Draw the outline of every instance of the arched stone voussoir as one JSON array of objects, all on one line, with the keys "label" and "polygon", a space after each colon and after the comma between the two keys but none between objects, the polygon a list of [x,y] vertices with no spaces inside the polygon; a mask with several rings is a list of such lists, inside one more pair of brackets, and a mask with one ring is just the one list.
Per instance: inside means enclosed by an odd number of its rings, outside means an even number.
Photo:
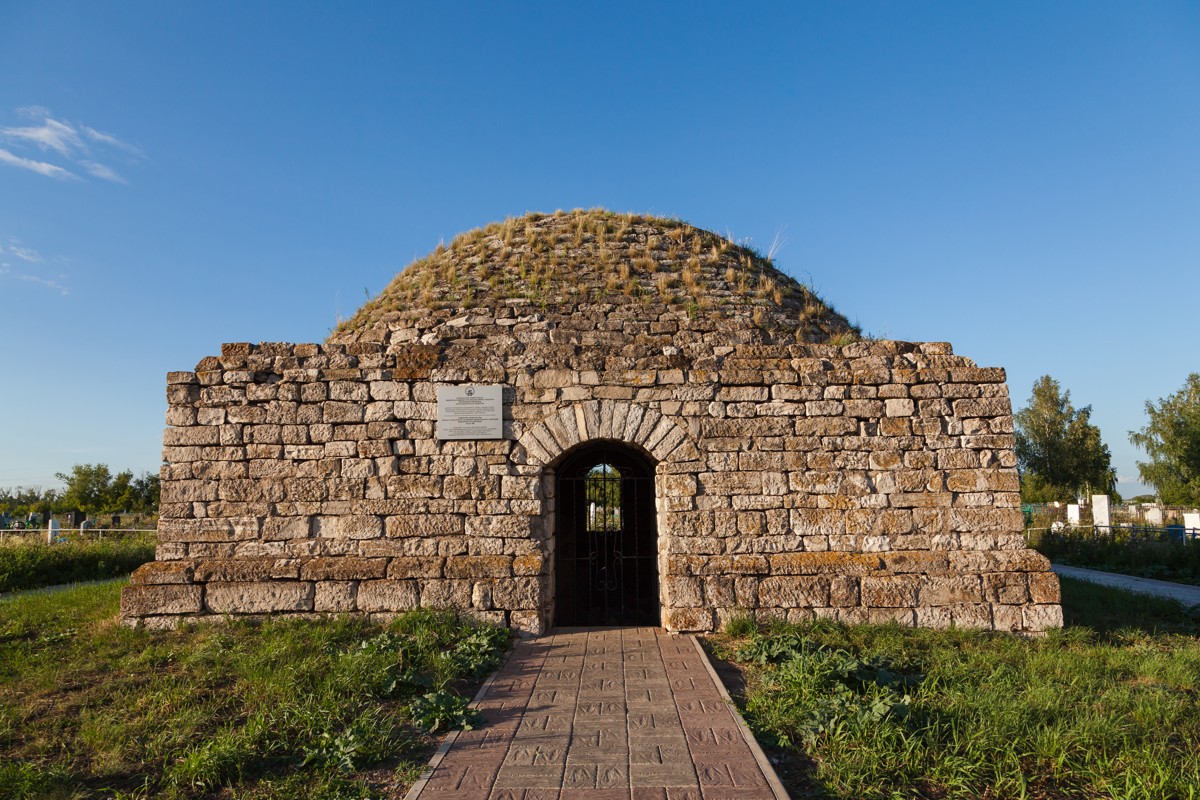
[{"label": "arched stone voussoir", "polygon": [[617,400],[603,399],[570,404],[538,422],[529,425],[519,437],[517,455],[523,454],[527,465],[545,465],[551,463],[567,452],[587,442],[601,440],[612,440],[634,445],[650,454],[659,462],[692,459],[699,452],[686,429],[677,422],[653,408]]}]

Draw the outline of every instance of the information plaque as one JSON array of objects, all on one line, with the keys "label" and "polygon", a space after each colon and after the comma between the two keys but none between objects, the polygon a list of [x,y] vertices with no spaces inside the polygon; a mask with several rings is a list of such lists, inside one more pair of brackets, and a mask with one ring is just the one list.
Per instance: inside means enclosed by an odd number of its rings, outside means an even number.
[{"label": "information plaque", "polygon": [[437,387],[437,439],[442,440],[486,440],[503,438],[503,387],[499,385],[455,385]]}]

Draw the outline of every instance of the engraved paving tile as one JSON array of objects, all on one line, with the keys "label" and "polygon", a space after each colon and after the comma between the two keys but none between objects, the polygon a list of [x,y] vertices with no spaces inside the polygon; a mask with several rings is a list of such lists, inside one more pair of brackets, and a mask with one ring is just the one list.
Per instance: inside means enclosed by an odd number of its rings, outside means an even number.
[{"label": "engraved paving tile", "polygon": [[635,787],[632,791],[631,800],[701,800],[701,795],[699,787],[688,786],[684,787]]},{"label": "engraved paving tile", "polygon": [[496,787],[492,793],[489,800],[560,800],[560,789],[556,787],[550,788],[526,788]]},{"label": "engraved paving tile", "polygon": [[477,704],[486,721],[478,729],[460,733],[415,799],[506,800],[752,800],[775,797],[725,700],[721,696],[690,638],[669,635],[657,628],[595,629],[570,629],[519,644]]}]

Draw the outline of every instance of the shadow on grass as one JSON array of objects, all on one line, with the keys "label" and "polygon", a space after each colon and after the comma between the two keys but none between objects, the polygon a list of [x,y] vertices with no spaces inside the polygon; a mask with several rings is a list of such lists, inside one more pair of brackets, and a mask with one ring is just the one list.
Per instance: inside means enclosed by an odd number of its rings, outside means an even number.
[{"label": "shadow on grass", "polygon": [[[757,736],[760,747],[793,800],[835,797],[817,777],[818,765],[803,749],[779,747],[771,743],[768,737]],[[717,645],[711,637],[701,638],[702,645],[719,678],[735,701],[741,714],[744,710],[747,685],[744,667],[724,656],[730,655],[727,648]]]},{"label": "shadow on grass", "polygon": [[1060,581],[1062,590],[1062,604],[1065,627],[1077,626],[1090,628],[1103,637],[1117,632],[1133,629],[1153,634],[1179,634],[1193,636],[1200,635],[1200,610],[1186,609],[1177,601],[1145,595],[1074,579],[1062,577]]}]

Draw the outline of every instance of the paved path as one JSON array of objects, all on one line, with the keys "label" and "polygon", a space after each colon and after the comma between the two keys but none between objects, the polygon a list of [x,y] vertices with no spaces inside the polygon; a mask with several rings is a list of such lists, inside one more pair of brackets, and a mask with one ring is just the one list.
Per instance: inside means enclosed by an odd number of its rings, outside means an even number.
[{"label": "paved path", "polygon": [[1122,589],[1142,594],[1154,595],[1176,600],[1186,607],[1200,606],[1200,587],[1070,566],[1055,564],[1051,568],[1058,575]]},{"label": "paved path", "polygon": [[448,737],[431,762],[432,770],[408,792],[407,800],[675,800],[786,800],[787,795],[735,710],[694,637],[668,634],[656,628],[610,628],[602,629],[567,629],[520,643],[476,701],[486,721],[480,728]]}]

